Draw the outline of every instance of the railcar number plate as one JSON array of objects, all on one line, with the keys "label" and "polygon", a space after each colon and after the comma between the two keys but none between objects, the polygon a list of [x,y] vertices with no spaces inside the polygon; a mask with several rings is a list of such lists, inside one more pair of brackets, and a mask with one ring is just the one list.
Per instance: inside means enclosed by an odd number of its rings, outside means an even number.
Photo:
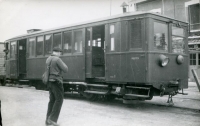
[{"label": "railcar number plate", "polygon": [[114,92],[119,93],[121,89],[121,88],[122,87],[116,87],[116,91]]}]

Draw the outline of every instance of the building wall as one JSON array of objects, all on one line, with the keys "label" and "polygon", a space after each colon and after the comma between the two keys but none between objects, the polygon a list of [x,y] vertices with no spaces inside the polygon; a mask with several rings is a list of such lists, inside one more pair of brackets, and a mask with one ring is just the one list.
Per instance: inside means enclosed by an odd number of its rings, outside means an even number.
[{"label": "building wall", "polygon": [[187,23],[188,19],[187,8],[185,7],[185,3],[191,0],[154,0],[152,1],[147,1],[139,3],[136,4],[137,7],[137,11],[149,11],[155,9],[161,8],[161,14],[174,18],[175,18],[182,21],[186,21]]}]

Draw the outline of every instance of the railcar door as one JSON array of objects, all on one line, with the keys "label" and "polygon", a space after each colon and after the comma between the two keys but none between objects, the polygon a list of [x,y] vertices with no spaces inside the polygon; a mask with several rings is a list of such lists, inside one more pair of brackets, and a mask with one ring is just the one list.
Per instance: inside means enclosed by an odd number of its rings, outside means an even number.
[{"label": "railcar door", "polygon": [[16,79],[17,77],[17,50],[16,52],[17,48],[17,41],[11,41],[10,44],[10,78],[12,79]]},{"label": "railcar door", "polygon": [[17,60],[18,64],[18,73],[19,79],[24,79],[22,78],[26,77],[26,39],[22,39],[24,40],[19,40],[18,49],[18,62]]},{"label": "railcar door", "polygon": [[86,76],[87,78],[104,77],[105,75],[105,67],[104,52],[105,34],[105,26],[103,25],[99,25],[101,26],[96,26],[91,28],[87,28],[86,41]]}]

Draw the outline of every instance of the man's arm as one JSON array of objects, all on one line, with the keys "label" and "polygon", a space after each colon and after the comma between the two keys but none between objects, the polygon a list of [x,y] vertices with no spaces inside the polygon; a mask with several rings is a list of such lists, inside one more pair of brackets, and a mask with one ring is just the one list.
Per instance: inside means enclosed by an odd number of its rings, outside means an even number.
[{"label": "man's arm", "polygon": [[65,73],[68,71],[68,68],[66,64],[59,58],[58,57],[57,63],[59,68]]}]

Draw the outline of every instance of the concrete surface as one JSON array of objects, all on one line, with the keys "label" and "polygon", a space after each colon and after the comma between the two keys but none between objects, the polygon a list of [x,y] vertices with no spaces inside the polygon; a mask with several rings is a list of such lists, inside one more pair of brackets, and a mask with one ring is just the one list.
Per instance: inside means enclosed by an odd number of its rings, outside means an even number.
[{"label": "concrete surface", "polygon": [[[82,97],[78,95],[65,95],[65,100],[64,100],[60,116],[58,122],[62,126],[126,126],[178,126],[176,125],[185,126],[200,126],[200,113],[199,109],[200,103],[200,96],[197,88],[195,83],[189,83],[189,89],[184,91],[189,95],[178,95],[173,98],[175,104],[174,107],[168,107],[166,102],[168,97],[155,97],[150,101],[138,102],[138,101],[132,104],[123,104],[121,100],[115,100],[111,102],[91,102]],[[21,86],[21,88],[17,88],[20,86],[16,86],[8,85],[11,87],[4,87],[0,86],[0,98],[2,105],[1,111],[2,115],[3,122],[3,126],[45,126],[45,118],[49,96],[47,91],[34,90],[36,88],[25,86]]]},{"label": "concrete surface", "polygon": [[[188,89],[184,89],[184,93],[186,93],[189,95],[185,95],[179,94],[175,96],[173,96],[174,107],[189,109],[194,109],[192,110],[200,111],[200,93],[197,86],[195,82],[189,82],[189,87]],[[168,106],[168,103],[166,103],[168,99],[168,96],[165,96],[161,97],[155,97],[150,101],[145,101],[145,102],[158,105],[163,105]]]}]

